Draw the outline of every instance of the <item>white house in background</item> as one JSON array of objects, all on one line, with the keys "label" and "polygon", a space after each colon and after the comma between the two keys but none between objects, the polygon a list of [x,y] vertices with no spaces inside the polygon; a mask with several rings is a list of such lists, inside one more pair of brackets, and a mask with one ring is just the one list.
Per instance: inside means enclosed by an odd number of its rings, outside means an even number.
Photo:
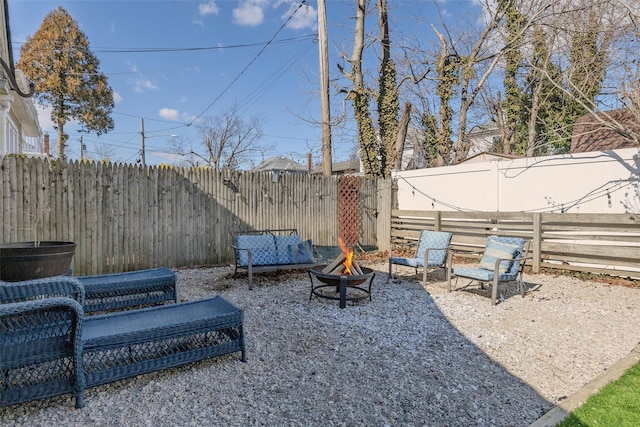
[{"label": "white house in background", "polygon": [[30,155],[44,155],[44,146],[41,128],[39,124],[36,110],[31,98],[22,96],[14,89],[14,81],[21,93],[29,93],[29,84],[26,78],[19,70],[15,70],[15,76],[10,75],[14,65],[7,0],[3,0],[0,4],[0,58],[2,62],[0,68],[0,156],[12,153],[22,153]]},{"label": "white house in background", "polygon": [[499,128],[496,122],[492,120],[489,120],[481,124],[475,126],[469,131],[468,136],[470,148],[466,158],[470,158],[482,153],[493,152],[495,143],[500,139],[500,133]]},{"label": "white house in background", "polygon": [[267,159],[251,170],[255,172],[263,172],[268,171],[276,173],[304,173],[308,172],[308,168],[293,160],[284,156],[274,156]]}]

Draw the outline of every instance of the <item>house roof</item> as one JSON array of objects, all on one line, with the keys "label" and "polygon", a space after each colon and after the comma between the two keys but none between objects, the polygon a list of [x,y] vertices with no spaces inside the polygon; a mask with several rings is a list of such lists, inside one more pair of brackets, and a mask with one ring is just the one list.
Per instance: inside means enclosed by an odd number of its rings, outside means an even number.
[{"label": "house roof", "polygon": [[510,160],[521,157],[519,156],[485,151],[474,155],[458,162],[455,164],[470,163],[479,163],[492,161],[497,160]]},{"label": "house roof", "polygon": [[608,150],[635,147],[636,145],[629,135],[624,135],[612,124],[616,122],[628,130],[631,134],[640,135],[640,122],[639,117],[627,109],[618,109],[595,114],[592,113],[584,115],[577,120],[574,125],[573,134],[571,142],[571,153],[575,153]]},{"label": "house roof", "polygon": [[[332,165],[332,174],[336,175],[355,174],[360,172],[360,163],[358,159],[353,161],[346,161],[334,163]],[[321,165],[313,168],[311,171],[312,174],[321,174],[323,171]]]},{"label": "house roof", "polygon": [[279,171],[302,172],[306,172],[307,168],[299,163],[293,160],[283,156],[275,156],[266,159],[252,170],[256,172],[267,171]]}]

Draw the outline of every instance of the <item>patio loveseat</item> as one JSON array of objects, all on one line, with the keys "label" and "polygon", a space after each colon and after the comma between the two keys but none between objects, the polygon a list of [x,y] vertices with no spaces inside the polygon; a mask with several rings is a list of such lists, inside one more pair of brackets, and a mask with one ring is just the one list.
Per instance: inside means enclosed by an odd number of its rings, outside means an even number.
[{"label": "patio loveseat", "polygon": [[76,408],[84,407],[84,388],[217,356],[240,351],[242,361],[246,361],[246,354],[243,323],[243,311],[220,296],[207,299],[85,317],[83,307],[85,296],[84,287],[78,279],[64,276],[22,282],[0,282],[0,406],[4,406],[62,394],[74,394]]},{"label": "patio loveseat", "polygon": [[253,273],[257,273],[282,270],[307,269],[316,265],[313,249],[312,240],[303,241],[296,229],[274,229],[272,230],[259,230],[239,231],[232,233],[233,241],[231,245],[234,251],[235,259],[235,266],[234,277],[237,277],[238,269],[246,269],[248,274],[249,289],[252,289],[252,281]]}]

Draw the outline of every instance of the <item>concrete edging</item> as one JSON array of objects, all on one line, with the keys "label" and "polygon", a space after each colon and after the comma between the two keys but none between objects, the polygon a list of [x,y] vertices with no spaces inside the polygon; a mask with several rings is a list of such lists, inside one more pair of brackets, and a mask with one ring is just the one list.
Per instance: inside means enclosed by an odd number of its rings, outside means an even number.
[{"label": "concrete edging", "polygon": [[581,405],[591,396],[607,384],[616,380],[621,377],[624,372],[640,360],[640,343],[627,355],[602,374],[590,382],[581,389],[555,406],[540,418],[530,425],[530,427],[553,427],[564,420],[570,413]]}]

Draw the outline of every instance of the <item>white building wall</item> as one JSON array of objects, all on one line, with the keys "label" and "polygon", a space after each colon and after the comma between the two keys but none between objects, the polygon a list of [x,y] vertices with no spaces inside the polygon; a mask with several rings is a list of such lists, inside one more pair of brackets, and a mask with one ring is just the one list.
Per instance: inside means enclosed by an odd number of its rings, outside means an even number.
[{"label": "white building wall", "polygon": [[[638,212],[640,205],[637,192],[640,182],[640,150],[635,148],[617,150],[495,161],[398,172],[393,174],[398,183],[398,208],[404,210],[419,210],[506,211],[596,213],[613,213]],[[624,207],[631,205],[631,210]]]}]

